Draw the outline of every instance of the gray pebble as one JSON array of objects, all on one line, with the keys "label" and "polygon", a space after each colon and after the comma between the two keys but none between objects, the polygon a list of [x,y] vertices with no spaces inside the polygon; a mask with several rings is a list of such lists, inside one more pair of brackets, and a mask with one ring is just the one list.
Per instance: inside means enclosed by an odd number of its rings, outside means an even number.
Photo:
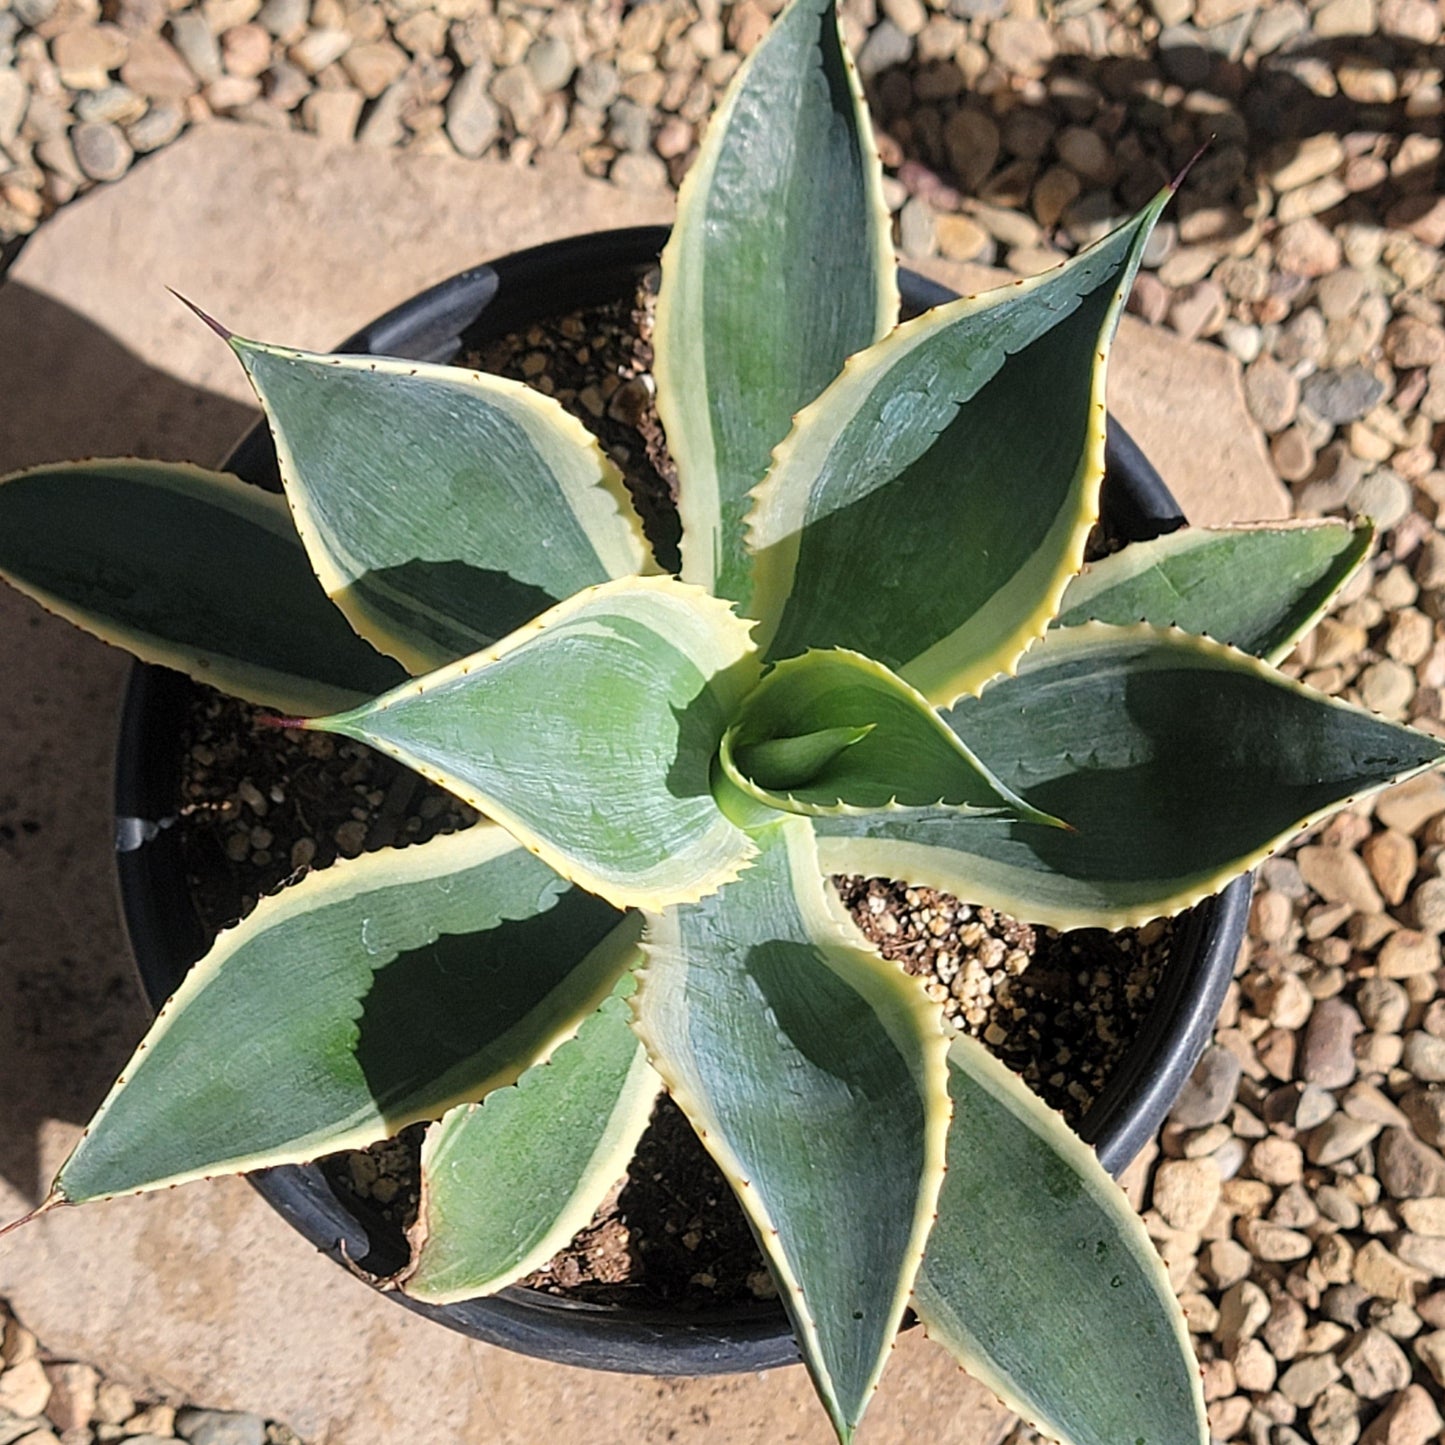
[{"label": "gray pebble", "polygon": [[358,140],[365,145],[383,148],[399,145],[406,134],[401,115],[411,100],[411,88],[404,78],[390,85],[372,105],[358,132]]},{"label": "gray pebble", "polygon": [[23,25],[33,28],[38,27],[53,15],[58,5],[58,0],[12,0],[11,8]]},{"label": "gray pebble", "polygon": [[1438,933],[1445,930],[1445,878],[1434,877],[1426,880],[1417,887],[1411,897],[1410,904],[1417,927],[1426,932]]},{"label": "gray pebble", "polygon": [[1409,997],[1404,987],[1396,981],[1374,976],[1363,981],[1356,992],[1355,1002],[1363,1020],[1370,1029],[1390,1033],[1399,1032],[1405,1022],[1409,1009]]},{"label": "gray pebble", "polygon": [[146,102],[126,86],[117,83],[107,86],[102,90],[84,93],[76,100],[76,115],[79,120],[91,122],[127,124],[140,118],[147,108]]},{"label": "gray pebble", "polygon": [[1394,1199],[1425,1198],[1445,1193],[1445,1161],[1439,1153],[1422,1143],[1406,1130],[1395,1128],[1385,1131],[1376,1149],[1378,1176],[1386,1192]]},{"label": "gray pebble", "polygon": [[98,181],[114,181],[127,171],[134,157],[133,150],[120,128],[110,123],[84,122],[71,129],[71,141],[77,163],[86,177]]},{"label": "gray pebble", "polygon": [[1374,520],[1379,531],[1386,531],[1400,524],[1413,509],[1413,491],[1411,485],[1390,468],[1380,467],[1366,475],[1351,489],[1347,504],[1355,515],[1367,516]]},{"label": "gray pebble", "polygon": [[609,172],[609,178],[617,185],[628,190],[650,190],[665,189],[668,182],[668,174],[666,165],[659,156],[650,152],[629,153],[617,157]]},{"label": "gray pebble", "polygon": [[0,68],[0,144],[8,145],[17,136],[21,123],[25,116],[28,99],[28,90],[20,74],[10,67]]},{"label": "gray pebble", "polygon": [[1445,1083],[1445,1041],[1428,1033],[1416,1030],[1407,1035],[1404,1043],[1403,1064],[1406,1070],[1418,1080],[1428,1083]]},{"label": "gray pebble", "polygon": [[256,17],[257,21],[270,33],[285,44],[296,43],[304,34],[307,26],[308,8],[307,0],[266,0]]},{"label": "gray pebble", "polygon": [[900,248],[904,255],[912,259],[924,258],[933,254],[937,248],[937,233],[934,215],[926,201],[919,197],[912,197],[903,207],[899,215]]},{"label": "gray pebble", "polygon": [[575,59],[571,47],[565,39],[559,36],[544,36],[532,44],[527,53],[525,63],[539,89],[545,93],[559,91],[569,83],[576,69]]},{"label": "gray pebble", "polygon": [[610,127],[609,135],[614,144],[622,150],[637,153],[649,151],[651,143],[651,116],[646,108],[625,97],[617,100],[609,110]]},{"label": "gray pebble", "polygon": [[1201,1128],[1224,1120],[1228,1115],[1235,1098],[1242,1074],[1240,1062],[1230,1051],[1219,1045],[1212,1045],[1206,1049],[1185,1085],[1170,1114],[1172,1122],[1187,1128]]},{"label": "gray pebble", "polygon": [[208,83],[219,79],[223,70],[220,48],[215,35],[199,10],[182,10],[173,15],[171,21],[171,42],[190,68],[201,81]]},{"label": "gray pebble", "polygon": [[1385,383],[1361,366],[1352,366],[1342,370],[1321,371],[1307,378],[1302,386],[1302,399],[1316,415],[1337,425],[1355,421],[1366,415],[1381,399],[1385,392]]},{"label": "gray pebble", "polygon": [[495,74],[490,81],[491,94],[498,104],[507,112],[518,131],[524,135],[532,130],[541,118],[543,107],[543,98],[530,71],[524,65],[512,65]]},{"label": "gray pebble", "polygon": [[1309,23],[1308,11],[1296,0],[1274,0],[1258,10],[1250,34],[1250,43],[1261,55],[1270,54],[1307,31]]},{"label": "gray pebble", "polygon": [[252,1414],[187,1408],[177,1414],[175,1424],[177,1434],[192,1445],[265,1445],[265,1422],[262,1417]]},{"label": "gray pebble", "polygon": [[1380,1123],[1351,1118],[1337,1113],[1313,1130],[1308,1137],[1307,1156],[1311,1163],[1322,1166],[1333,1165],[1351,1157],[1378,1135],[1381,1128]]},{"label": "gray pebble", "polygon": [[606,110],[620,94],[620,80],[614,67],[606,62],[594,59],[585,63],[577,74],[574,89],[575,97],[580,104],[596,110]]},{"label": "gray pebble", "polygon": [[1356,1010],[1343,1000],[1337,997],[1323,1000],[1316,1006],[1306,1027],[1299,1057],[1299,1076],[1303,1081],[1331,1089],[1344,1087],[1354,1079],[1356,1070],[1353,1042],[1363,1026]]},{"label": "gray pebble", "polygon": [[1272,435],[1286,429],[1294,419],[1300,401],[1300,386],[1293,373],[1272,356],[1262,355],[1246,368],[1243,379],[1246,401],[1251,414],[1265,432]]},{"label": "gray pebble", "polygon": [[905,65],[913,55],[914,41],[906,35],[891,21],[884,19],[873,29],[857,56],[857,69],[864,78],[871,78],[885,71]]},{"label": "gray pebble", "polygon": [[146,114],[126,128],[126,136],[135,153],[144,154],[160,148],[176,138],[184,127],[184,114],[180,105],[172,102],[158,102],[152,104]]},{"label": "gray pebble", "polygon": [[1339,1361],[1345,1375],[1356,1394],[1367,1399],[1378,1399],[1397,1392],[1410,1382],[1411,1367],[1402,1349],[1390,1336],[1380,1329],[1369,1328],[1356,1335],[1340,1353]]},{"label": "gray pebble", "polygon": [[465,72],[449,94],[446,104],[446,131],[454,146],[461,155],[471,158],[479,157],[495,142],[500,130],[500,112],[488,92],[489,77],[484,67],[474,66]]}]

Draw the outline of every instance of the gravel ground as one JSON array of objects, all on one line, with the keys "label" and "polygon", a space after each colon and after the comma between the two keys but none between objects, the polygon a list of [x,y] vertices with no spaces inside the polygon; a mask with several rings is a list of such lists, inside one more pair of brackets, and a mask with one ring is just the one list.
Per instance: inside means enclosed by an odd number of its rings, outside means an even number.
[{"label": "gravel ground", "polygon": [[121,1383],[104,1379],[95,1368],[85,1363],[53,1359],[0,1299],[0,1441],[7,1445],[84,1445],[125,1440],[132,1445],[154,1445],[178,1439],[197,1445],[303,1445],[299,1438],[284,1425],[249,1414],[198,1409],[152,1399],[139,1399]]},{"label": "gravel ground", "polygon": [[[1372,515],[1383,533],[1375,562],[1288,666],[1312,684],[1433,732],[1445,733],[1445,480],[1436,445],[1445,414],[1445,195],[1441,194],[1442,12],[1433,0],[1148,0],[859,0],[844,0],[847,27],[873,100],[902,254],[994,262],[1025,274],[1053,264],[1124,217],[1213,137],[1152,244],[1131,307],[1149,320],[1226,348],[1243,363],[1247,401],[1301,515]],[[1190,1312],[1216,1438],[1262,1445],[1424,1445],[1440,1437],[1445,1396],[1445,1015],[1439,939],[1445,926],[1445,782],[1432,777],[1347,813],[1262,870],[1247,947],[1212,1049],[1131,1187]],[[540,150],[573,151],[589,172],[628,184],[678,181],[717,93],[765,29],[773,4],[365,0],[0,0],[0,243],[16,243],[61,205],[214,115],[364,144],[528,161]],[[147,1434],[212,1443],[292,1438],[256,1417],[145,1414],[83,1364],[42,1365],[14,1322],[7,1324],[0,1387],[0,1439],[71,1445]],[[16,1437],[5,1414],[51,1421]]]}]

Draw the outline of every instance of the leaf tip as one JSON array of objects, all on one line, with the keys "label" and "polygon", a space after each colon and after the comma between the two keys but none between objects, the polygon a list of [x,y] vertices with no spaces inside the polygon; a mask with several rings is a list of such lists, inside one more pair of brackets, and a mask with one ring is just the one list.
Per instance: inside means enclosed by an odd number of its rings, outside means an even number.
[{"label": "leaf tip", "polygon": [[69,1203],[69,1202],[56,1186],[38,1206],[16,1219],[12,1220],[0,1227],[0,1238],[17,1230],[52,1211]]},{"label": "leaf tip", "polygon": [[315,719],[292,717],[263,713],[256,713],[253,720],[259,726],[275,730],[295,729],[300,730],[308,730],[312,728]]},{"label": "leaf tip", "polygon": [[1177,193],[1190,172],[1217,137],[1212,132],[1196,150],[1170,182],[1167,188],[1171,194]]},{"label": "leaf tip", "polygon": [[167,290],[220,338],[229,344],[234,338],[234,334],[221,323],[207,313],[185,296],[167,285]]}]

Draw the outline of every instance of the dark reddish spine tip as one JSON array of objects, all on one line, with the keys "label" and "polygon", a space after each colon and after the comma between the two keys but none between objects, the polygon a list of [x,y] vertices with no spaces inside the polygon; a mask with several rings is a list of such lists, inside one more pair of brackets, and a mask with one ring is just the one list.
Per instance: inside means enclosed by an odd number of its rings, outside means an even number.
[{"label": "dark reddish spine tip", "polygon": [[41,1216],[59,1207],[67,1202],[60,1194],[52,1192],[41,1204],[24,1215],[0,1227],[0,1238],[30,1223]]},{"label": "dark reddish spine tip", "polygon": [[227,328],[204,311],[182,294],[169,287],[165,288],[216,334],[223,340],[229,343],[233,338],[233,333]]},{"label": "dark reddish spine tip", "polygon": [[259,713],[255,717],[255,721],[258,725],[278,730],[291,729],[305,729],[309,727],[312,720],[307,718],[289,717]]},{"label": "dark reddish spine tip", "polygon": [[1212,133],[1199,147],[1184,165],[1169,184],[1170,191],[1174,193],[1178,192],[1188,174],[1217,138]]}]

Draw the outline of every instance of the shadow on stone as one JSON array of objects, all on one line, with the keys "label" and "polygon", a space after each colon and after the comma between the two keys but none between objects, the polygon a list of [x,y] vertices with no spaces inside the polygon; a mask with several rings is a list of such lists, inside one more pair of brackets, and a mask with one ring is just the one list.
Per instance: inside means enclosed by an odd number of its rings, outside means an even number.
[{"label": "shadow on stone", "polygon": [[[44,462],[108,455],[131,455],[215,465],[254,421],[256,411],[194,387],[139,360],[124,343],[58,301],[10,280],[0,293],[0,473]],[[167,301],[158,285],[158,306]]]}]

